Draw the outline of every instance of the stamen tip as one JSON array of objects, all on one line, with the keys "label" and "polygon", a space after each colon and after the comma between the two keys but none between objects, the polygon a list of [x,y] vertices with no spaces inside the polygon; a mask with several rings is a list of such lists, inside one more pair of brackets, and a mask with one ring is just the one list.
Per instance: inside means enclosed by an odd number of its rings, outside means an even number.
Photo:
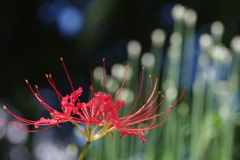
[{"label": "stamen tip", "polygon": [[129,64],[125,67],[129,68],[131,66]]},{"label": "stamen tip", "polygon": [[152,78],[152,75],[149,75],[150,78]]},{"label": "stamen tip", "polygon": [[48,74],[45,74],[46,78],[50,77],[48,75]]},{"label": "stamen tip", "polygon": [[60,60],[63,61],[63,59],[64,58],[60,57]]},{"label": "stamen tip", "polygon": [[161,94],[161,91],[158,91],[158,94]]},{"label": "stamen tip", "polygon": [[8,108],[4,105],[3,108],[5,110]]},{"label": "stamen tip", "polygon": [[142,70],[144,70],[144,67],[142,67]]},{"label": "stamen tip", "polygon": [[38,87],[39,86],[35,85],[35,88],[38,89]]},{"label": "stamen tip", "polygon": [[94,89],[93,88],[91,84],[89,87],[90,87],[90,90]]},{"label": "stamen tip", "polygon": [[102,61],[105,61],[105,58],[102,58]]},{"label": "stamen tip", "polygon": [[38,94],[36,93],[33,94],[36,96],[38,96]]},{"label": "stamen tip", "polygon": [[174,107],[172,106],[174,105],[170,105],[170,108]]},{"label": "stamen tip", "polygon": [[162,95],[162,98],[164,98],[164,95]]},{"label": "stamen tip", "polygon": [[28,81],[29,80],[25,79],[25,82],[28,83]]}]

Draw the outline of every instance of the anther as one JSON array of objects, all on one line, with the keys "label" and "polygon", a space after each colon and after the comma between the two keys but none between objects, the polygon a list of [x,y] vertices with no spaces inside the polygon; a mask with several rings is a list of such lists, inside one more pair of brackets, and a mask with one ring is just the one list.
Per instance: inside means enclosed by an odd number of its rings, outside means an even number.
[{"label": "anther", "polygon": [[3,108],[5,110],[8,108],[4,105]]},{"label": "anther", "polygon": [[60,60],[63,61],[63,59],[64,58],[60,57]]},{"label": "anther", "polygon": [[94,90],[93,89],[92,85],[88,86],[90,87],[90,90]]},{"label": "anther", "polygon": [[105,61],[105,58],[102,58],[102,61]]},{"label": "anther", "polygon": [[28,80],[26,78],[25,82],[28,83]]},{"label": "anther", "polygon": [[48,74],[45,74],[46,78],[50,77],[48,75]]},{"label": "anther", "polygon": [[35,85],[35,88],[38,89],[38,87],[39,86]]},{"label": "anther", "polygon": [[149,75],[150,79],[152,76],[153,75]]},{"label": "anther", "polygon": [[174,107],[172,106],[174,105],[170,105],[170,108]]}]

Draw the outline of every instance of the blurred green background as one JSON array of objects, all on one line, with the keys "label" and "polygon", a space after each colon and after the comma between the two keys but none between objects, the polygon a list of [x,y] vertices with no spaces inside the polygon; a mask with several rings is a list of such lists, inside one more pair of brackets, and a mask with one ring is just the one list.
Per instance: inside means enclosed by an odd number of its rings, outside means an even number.
[{"label": "blurred green background", "polygon": [[[147,132],[147,144],[141,144],[139,138],[130,136],[120,139],[117,132],[112,140],[108,136],[92,145],[86,159],[143,160],[147,159],[176,160],[240,160],[240,146],[239,127],[240,123],[239,104],[239,73],[240,39],[238,35],[240,31],[240,0],[220,0],[216,1],[184,0],[180,1],[158,0],[35,0],[23,0],[21,1],[0,1],[0,70],[1,74],[0,93],[0,105],[6,105],[13,112],[28,119],[36,120],[43,116],[49,116],[34,99],[24,81],[27,78],[32,85],[37,84],[47,103],[55,108],[60,106],[45,77],[45,73],[52,73],[60,92],[64,95],[70,93],[71,91],[59,59],[63,57],[76,88],[80,86],[84,88],[84,94],[80,97],[81,101],[87,101],[89,96],[89,69],[94,69],[96,86],[99,90],[101,86],[97,74],[101,68],[101,60],[105,56],[108,75],[107,93],[114,94],[122,79],[123,64],[130,64],[132,72],[124,91],[122,98],[127,101],[129,107],[134,101],[138,86],[137,82],[141,64],[145,66],[147,74],[152,74],[153,78],[160,77],[159,89],[165,94],[166,98],[163,108],[173,103],[183,86],[187,88],[183,99],[175,109],[168,122],[159,128]],[[48,160],[75,159],[85,142],[70,123],[62,124],[60,128],[56,127],[46,131],[31,134],[20,131],[12,126],[0,123],[0,160]],[[8,121],[15,120],[0,109],[0,119]],[[147,95],[148,85],[149,80],[146,75],[142,98]]]}]

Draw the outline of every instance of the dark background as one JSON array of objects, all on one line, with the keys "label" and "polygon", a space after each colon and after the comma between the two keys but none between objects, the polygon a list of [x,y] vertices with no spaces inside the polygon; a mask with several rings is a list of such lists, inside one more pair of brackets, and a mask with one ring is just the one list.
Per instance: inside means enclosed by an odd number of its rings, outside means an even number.
[{"label": "dark background", "polygon": [[[89,0],[58,0],[63,3],[74,6],[82,11],[84,19],[83,27],[78,34],[70,38],[62,36],[59,32],[55,22],[48,24],[44,24],[39,18],[39,9],[42,4],[46,2],[54,3],[56,1],[30,0],[0,1],[0,70],[1,76],[0,91],[0,95],[11,99],[15,92],[19,87],[24,86],[24,79],[29,79],[40,85],[45,82],[44,73],[52,73],[57,74],[63,71],[58,57],[64,57],[70,72],[77,72],[83,74],[84,78],[88,78],[88,70],[93,67],[101,64],[101,57],[108,57],[108,67],[116,62],[120,62],[126,59],[126,52],[125,47],[128,41],[132,39],[137,39],[143,46],[143,51],[149,49],[150,43],[150,34],[154,28],[163,28],[170,35],[172,28],[172,24],[169,13],[172,6],[177,3],[180,3],[187,7],[194,9],[198,15],[197,28],[196,33],[208,32],[210,23],[218,20],[223,22],[225,26],[224,43],[228,46],[230,38],[234,35],[239,34],[240,18],[240,1],[236,0],[214,0],[210,1],[204,0],[185,0],[181,1],[153,0],[122,0],[111,2],[110,0],[100,1],[102,4],[98,4],[93,7],[90,7],[96,2]],[[94,22],[98,18],[100,19]]]}]

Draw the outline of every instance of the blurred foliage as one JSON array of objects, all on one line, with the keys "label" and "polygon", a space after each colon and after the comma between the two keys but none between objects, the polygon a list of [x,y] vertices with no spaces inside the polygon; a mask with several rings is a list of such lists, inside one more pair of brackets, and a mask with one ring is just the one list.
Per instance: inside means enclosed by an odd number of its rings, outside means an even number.
[{"label": "blurred foliage", "polygon": [[[173,7],[171,12],[174,20],[174,27],[173,32],[169,38],[169,43],[166,43],[166,33],[161,29],[157,29],[152,32],[151,39],[152,44],[150,52],[145,52],[141,55],[141,46],[139,42],[135,40],[129,42],[127,47],[128,55],[127,63],[131,64],[135,64],[140,61],[141,65],[145,67],[148,74],[161,78],[161,83],[159,87],[165,94],[165,101],[162,105],[163,109],[176,101],[178,93],[185,85],[187,89],[182,99],[167,122],[159,128],[147,131],[147,144],[140,144],[138,138],[129,136],[125,138],[119,139],[118,137],[113,139],[106,138],[99,144],[95,144],[88,154],[88,159],[97,159],[97,157],[103,157],[100,159],[117,159],[121,160],[128,159],[146,159],[183,160],[187,159],[194,160],[217,159],[227,160],[234,159],[239,159],[238,148],[239,142],[234,137],[238,135],[236,128],[239,124],[238,120],[239,116],[239,76],[240,36],[235,36],[231,41],[230,49],[225,46],[222,42],[224,30],[224,26],[221,22],[217,21],[211,24],[209,28],[210,33],[202,33],[196,40],[195,28],[197,15],[195,11],[178,4]],[[129,98],[133,92],[136,98],[136,92],[139,69],[133,66],[132,70],[133,78],[129,79],[130,86],[126,85],[123,100],[128,101],[128,106],[123,108],[126,110],[134,103],[134,99]],[[113,69],[109,77],[109,81],[120,80],[116,75],[117,70]],[[145,89],[142,93],[142,105],[147,96],[149,86],[146,84]],[[149,79],[146,75],[146,83],[149,83]],[[107,88],[111,94],[111,88]]]}]

